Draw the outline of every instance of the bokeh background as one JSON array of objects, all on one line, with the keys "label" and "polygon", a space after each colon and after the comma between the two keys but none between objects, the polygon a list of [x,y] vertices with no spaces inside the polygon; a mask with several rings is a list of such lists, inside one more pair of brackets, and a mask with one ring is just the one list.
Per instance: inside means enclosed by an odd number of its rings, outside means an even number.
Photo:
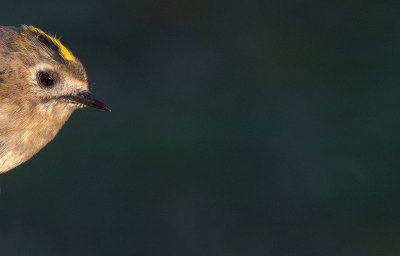
[{"label": "bokeh background", "polygon": [[400,255],[400,157],[400,21],[398,13],[400,3],[383,1],[221,1],[146,0],[82,1],[33,1],[17,0],[2,4],[0,15],[2,25],[32,24],[62,37],[61,41],[75,53],[86,66],[93,93],[113,109],[111,113],[87,109],[77,111],[54,140],[31,160],[0,177],[0,255],[276,255]]}]

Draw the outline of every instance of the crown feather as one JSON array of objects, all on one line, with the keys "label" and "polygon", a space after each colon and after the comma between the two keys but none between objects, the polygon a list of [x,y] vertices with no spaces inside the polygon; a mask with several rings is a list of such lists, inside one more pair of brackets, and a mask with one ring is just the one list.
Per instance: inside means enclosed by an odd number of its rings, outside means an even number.
[{"label": "crown feather", "polygon": [[39,41],[48,47],[56,52],[61,56],[63,60],[68,61],[75,62],[76,60],[74,56],[58,39],[47,34],[40,29],[32,26],[27,26],[27,29],[37,35]]}]

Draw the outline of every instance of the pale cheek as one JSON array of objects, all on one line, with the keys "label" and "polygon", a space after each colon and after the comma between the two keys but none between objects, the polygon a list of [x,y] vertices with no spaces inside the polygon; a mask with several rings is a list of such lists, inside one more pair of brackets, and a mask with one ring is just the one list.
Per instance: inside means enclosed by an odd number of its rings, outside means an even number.
[{"label": "pale cheek", "polygon": [[73,109],[67,102],[63,102],[51,101],[46,103],[40,104],[38,104],[37,109],[37,113],[41,116],[50,116],[54,118],[57,116],[57,117],[61,118],[65,118],[65,116],[69,115]]},{"label": "pale cheek", "polygon": [[39,113],[43,115],[47,115],[51,114],[52,111],[53,113],[54,105],[56,104],[52,103],[49,103],[45,104],[39,104],[37,107]]}]

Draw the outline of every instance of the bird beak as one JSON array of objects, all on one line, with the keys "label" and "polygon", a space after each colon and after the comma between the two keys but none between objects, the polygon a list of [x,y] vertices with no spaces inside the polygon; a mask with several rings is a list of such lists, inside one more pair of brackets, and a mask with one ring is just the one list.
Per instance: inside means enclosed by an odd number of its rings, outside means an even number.
[{"label": "bird beak", "polygon": [[96,108],[101,110],[110,111],[112,110],[105,105],[105,104],[98,100],[94,98],[94,97],[90,92],[84,91],[85,92],[80,92],[75,96],[71,96],[69,99],[73,101],[84,105],[90,107]]}]

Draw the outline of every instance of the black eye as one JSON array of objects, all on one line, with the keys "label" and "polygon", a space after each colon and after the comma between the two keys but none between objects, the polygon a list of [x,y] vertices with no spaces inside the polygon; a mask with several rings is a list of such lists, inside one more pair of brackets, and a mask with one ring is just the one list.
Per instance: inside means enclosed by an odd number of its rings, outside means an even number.
[{"label": "black eye", "polygon": [[54,83],[54,78],[49,74],[45,72],[39,72],[38,74],[38,78],[40,85],[44,86],[45,87],[51,87]]}]

